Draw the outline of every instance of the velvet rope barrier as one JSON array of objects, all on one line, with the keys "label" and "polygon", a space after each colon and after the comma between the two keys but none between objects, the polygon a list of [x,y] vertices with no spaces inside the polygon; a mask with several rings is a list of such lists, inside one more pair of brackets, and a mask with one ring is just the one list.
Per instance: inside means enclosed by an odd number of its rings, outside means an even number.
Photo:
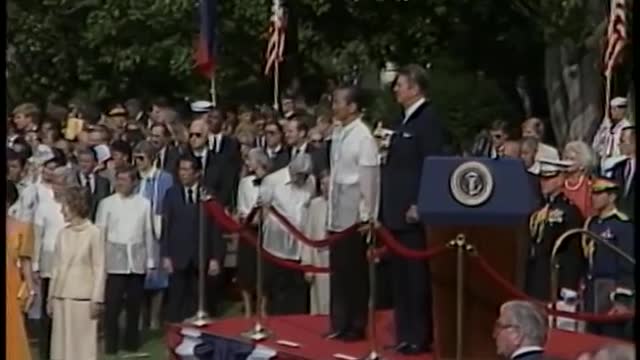
[{"label": "velvet rope barrier", "polygon": [[[228,232],[238,233],[240,238],[254,247],[258,247],[258,241],[255,234],[247,227],[239,223],[226,213],[223,207],[218,203],[214,201],[209,201],[205,203],[205,207],[210,215],[218,225]],[[290,261],[279,258],[265,251],[260,252],[265,259],[277,265],[288,269],[300,271],[308,273],[328,273],[330,269],[323,267],[318,267],[310,265],[303,265]],[[252,219],[257,213],[257,209],[256,207],[246,219]]]},{"label": "velvet rope barrier", "polygon": [[396,240],[389,230],[381,226],[376,229],[377,234],[384,244],[386,248],[403,257],[415,260],[426,260],[434,256],[452,249],[446,245],[448,244],[443,244],[424,251],[419,251],[408,248],[403,245]]},{"label": "velvet rope barrier", "polygon": [[315,240],[309,238],[299,230],[283,215],[272,206],[270,206],[269,211],[285,228],[287,231],[297,239],[306,245],[315,248],[322,248],[327,247],[334,242],[341,240],[354,233],[358,230],[359,224],[356,224],[340,232],[333,234],[322,240]]},{"label": "velvet rope barrier", "polygon": [[578,312],[570,312],[558,310],[553,308],[548,304],[532,298],[520,290],[515,287],[495,270],[489,264],[482,256],[476,254],[471,256],[471,258],[478,267],[486,273],[492,280],[496,282],[513,297],[537,303],[546,308],[548,313],[555,316],[559,316],[572,319],[596,323],[609,323],[625,321],[633,319],[635,317],[635,313],[625,314],[617,314],[613,315]]}]

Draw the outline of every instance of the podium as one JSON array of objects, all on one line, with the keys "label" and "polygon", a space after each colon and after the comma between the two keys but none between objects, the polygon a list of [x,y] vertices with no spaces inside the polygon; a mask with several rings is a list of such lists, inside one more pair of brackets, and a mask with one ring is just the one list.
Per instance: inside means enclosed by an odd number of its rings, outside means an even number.
[{"label": "podium", "polygon": [[[523,288],[524,284],[529,235],[528,220],[536,205],[535,195],[528,173],[519,159],[501,159],[446,157],[427,157],[423,165],[422,180],[419,194],[418,209],[420,217],[426,228],[426,234],[429,247],[447,244],[457,238],[472,246],[479,256],[487,260],[496,271],[519,288]],[[468,259],[471,255],[460,250],[447,253],[429,260],[432,279],[434,333],[434,352],[437,359],[498,359],[493,336],[493,326],[499,314],[500,305],[510,299],[509,295]],[[458,292],[462,294],[459,303]]]}]

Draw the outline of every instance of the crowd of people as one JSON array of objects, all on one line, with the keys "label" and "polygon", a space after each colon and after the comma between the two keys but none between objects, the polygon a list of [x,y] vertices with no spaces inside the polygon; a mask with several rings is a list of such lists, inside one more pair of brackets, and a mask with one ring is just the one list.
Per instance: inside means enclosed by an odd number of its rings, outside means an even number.
[{"label": "crowd of people", "polygon": [[[98,333],[103,330],[107,355],[139,352],[143,327],[158,328],[165,322],[182,322],[196,313],[198,303],[198,267],[204,258],[208,312],[215,315],[224,295],[229,249],[236,249],[234,282],[241,292],[245,315],[261,312],[271,314],[329,314],[331,322],[325,337],[341,341],[358,341],[365,338],[367,322],[367,240],[364,231],[356,231],[322,249],[299,243],[282,222],[281,216],[311,239],[321,239],[342,233],[347,229],[379,220],[404,247],[423,251],[427,246],[417,207],[423,158],[436,155],[461,155],[521,159],[531,182],[521,186],[530,188],[539,202],[539,209],[531,217],[531,239],[527,268],[526,293],[539,300],[550,301],[550,257],[558,236],[569,229],[585,227],[633,255],[633,216],[635,179],[635,129],[625,117],[626,99],[616,97],[611,103],[611,116],[604,119],[591,145],[580,140],[570,141],[561,150],[546,143],[544,122],[538,118],[525,119],[516,137],[508,122],[496,119],[465,154],[447,154],[448,136],[446,125],[431,102],[427,72],[414,64],[400,70],[392,88],[403,115],[384,126],[370,126],[361,90],[352,85],[339,86],[312,107],[296,94],[287,94],[282,100],[282,111],[245,105],[223,111],[207,101],[190,102],[187,114],[164,98],[152,100],[147,110],[138,99],[112,103],[102,114],[87,100],[75,99],[66,106],[49,104],[44,112],[32,102],[16,106],[7,122],[7,234],[8,238],[7,291],[17,299],[7,311],[7,333],[12,359],[30,359],[21,311],[38,320],[37,335],[41,359],[85,360],[98,358]],[[633,267],[589,238],[560,245],[560,284],[564,298],[580,297],[586,311],[600,313],[632,313],[634,292]],[[430,276],[427,263],[389,253],[385,260],[389,265],[397,341],[392,350],[405,354],[430,352],[433,339]],[[264,261],[263,302],[256,300],[256,250],[221,228],[215,219],[203,213],[201,202],[214,198],[232,217],[260,232],[265,254],[296,264],[330,268],[330,274],[303,272]],[[623,338],[630,336],[630,323],[607,325],[589,324],[589,332]],[[495,328],[496,339],[516,336],[513,325]],[[251,218],[254,208],[268,206],[276,210]],[[509,358],[517,349],[498,349]],[[517,316],[522,303],[508,307]]]}]

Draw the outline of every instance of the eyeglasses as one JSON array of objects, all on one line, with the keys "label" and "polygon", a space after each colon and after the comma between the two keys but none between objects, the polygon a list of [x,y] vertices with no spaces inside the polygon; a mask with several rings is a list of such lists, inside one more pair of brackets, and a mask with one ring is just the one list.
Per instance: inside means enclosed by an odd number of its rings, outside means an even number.
[{"label": "eyeglasses", "polygon": [[189,136],[191,138],[195,137],[196,138],[200,138],[202,137],[202,133],[190,133]]},{"label": "eyeglasses", "polygon": [[134,160],[137,161],[145,161],[146,159],[146,157],[144,156],[134,156]]}]

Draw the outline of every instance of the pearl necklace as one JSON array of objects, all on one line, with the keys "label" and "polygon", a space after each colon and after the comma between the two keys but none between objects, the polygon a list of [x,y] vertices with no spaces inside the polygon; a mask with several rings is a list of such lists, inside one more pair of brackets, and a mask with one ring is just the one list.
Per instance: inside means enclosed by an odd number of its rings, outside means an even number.
[{"label": "pearl necklace", "polygon": [[567,180],[564,181],[564,185],[567,190],[571,191],[575,191],[579,189],[582,185],[583,181],[584,181],[585,177],[584,175],[581,175],[576,185],[574,186],[570,186],[569,181]]}]

